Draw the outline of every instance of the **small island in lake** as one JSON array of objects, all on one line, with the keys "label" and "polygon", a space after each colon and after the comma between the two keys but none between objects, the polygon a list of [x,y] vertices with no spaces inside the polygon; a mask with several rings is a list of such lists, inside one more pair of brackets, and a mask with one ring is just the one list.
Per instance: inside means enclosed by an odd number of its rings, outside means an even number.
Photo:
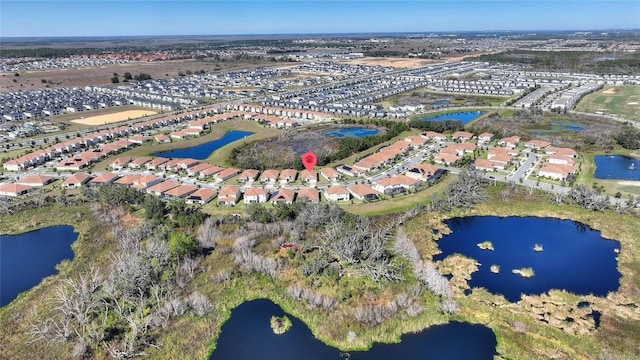
[{"label": "small island in lake", "polygon": [[491,241],[485,241],[483,242],[477,244],[477,245],[480,249],[485,250],[493,251],[494,249],[493,245]]},{"label": "small island in lake", "polygon": [[292,326],[292,323],[290,319],[286,316],[279,317],[275,316],[272,316],[270,321],[271,327],[274,333],[274,334],[279,335],[284,333],[289,330]]},{"label": "small island in lake", "polygon": [[500,266],[495,264],[494,264],[490,266],[490,271],[495,274],[498,274],[500,270]]},{"label": "small island in lake", "polygon": [[513,269],[512,271],[514,274],[518,274],[523,277],[526,278],[530,278],[534,276],[535,274],[533,269],[529,267],[530,268]]},{"label": "small island in lake", "polygon": [[534,251],[539,252],[543,251],[543,246],[540,244],[535,244],[533,248]]}]

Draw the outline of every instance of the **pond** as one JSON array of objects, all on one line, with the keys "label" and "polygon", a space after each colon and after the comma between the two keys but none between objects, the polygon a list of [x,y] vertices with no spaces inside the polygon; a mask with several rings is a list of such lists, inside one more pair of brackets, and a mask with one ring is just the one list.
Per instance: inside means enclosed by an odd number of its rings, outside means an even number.
[{"label": "pond", "polygon": [[578,132],[585,130],[585,127],[581,125],[572,123],[567,123],[558,121],[550,122],[550,123],[554,128],[555,129],[566,130]]},{"label": "pond", "polygon": [[239,131],[233,130],[228,132],[222,137],[216,140],[203,144],[187,148],[173,150],[171,151],[158,152],[152,155],[159,157],[170,158],[189,158],[199,160],[207,159],[213,152],[224,146],[253,134],[253,132]]},{"label": "pond", "polygon": [[[621,274],[617,271],[616,253],[620,248],[619,242],[603,239],[598,231],[593,230],[583,224],[569,220],[549,218],[521,217],[472,217],[448,219],[446,223],[453,232],[438,241],[442,254],[435,256],[433,260],[442,260],[448,256],[457,253],[476,260],[480,264],[477,272],[473,273],[469,282],[470,287],[483,287],[493,294],[502,294],[510,302],[517,302],[522,294],[542,294],[554,289],[562,289],[578,295],[592,294],[596,296],[603,296],[618,289]],[[512,272],[513,269],[533,268],[534,276],[527,278]],[[477,245],[486,241],[490,242],[494,250],[483,250]],[[499,265],[498,274],[491,271],[492,265]],[[539,252],[533,249],[539,244]]]},{"label": "pond", "polygon": [[432,104],[432,107],[440,107],[445,106],[449,104],[449,101],[447,100],[442,100],[437,102],[436,102]]},{"label": "pond", "polygon": [[595,178],[600,179],[606,179],[627,180],[640,181],[640,159],[633,158],[628,156],[618,155],[603,155],[599,156],[595,156],[594,159],[596,167],[595,174]]},{"label": "pond", "polygon": [[483,115],[486,112],[478,111],[471,112],[456,112],[435,116],[428,117],[424,117],[423,120],[433,121],[456,120],[460,121],[465,125],[473,121]]},{"label": "pond", "polygon": [[74,255],[71,244],[77,239],[78,235],[71,226],[55,226],[18,235],[8,235],[0,236],[0,306],[4,306],[12,301],[21,293],[40,283],[43,278],[56,273],[55,265],[66,259],[73,259]]},{"label": "pond", "polygon": [[374,344],[370,350],[365,352],[353,352],[346,354],[317,340],[306,325],[299,320],[287,314],[294,325],[282,335],[274,335],[270,325],[270,317],[286,315],[282,309],[269,300],[257,300],[242,304],[232,311],[231,317],[222,327],[217,346],[210,359],[275,359],[279,360],[290,359],[375,359],[493,359],[497,342],[494,333],[487,327],[455,322],[430,328],[420,333],[402,336],[400,344]]},{"label": "pond", "polygon": [[354,127],[350,128],[343,128],[337,129],[324,133],[324,137],[340,137],[338,138],[347,137],[355,137],[359,138],[361,137],[377,135],[379,131],[375,129],[366,128],[358,127]]}]

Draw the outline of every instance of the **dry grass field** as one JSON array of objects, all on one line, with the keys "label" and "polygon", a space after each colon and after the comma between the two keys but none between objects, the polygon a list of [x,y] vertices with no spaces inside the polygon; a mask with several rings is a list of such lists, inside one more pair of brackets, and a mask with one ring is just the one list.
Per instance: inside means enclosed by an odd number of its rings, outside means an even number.
[{"label": "dry grass field", "polygon": [[156,111],[144,110],[128,110],[115,113],[94,116],[88,117],[80,117],[79,119],[69,120],[73,123],[84,125],[104,125],[122,121],[130,120],[136,118],[150,116],[156,114]]}]

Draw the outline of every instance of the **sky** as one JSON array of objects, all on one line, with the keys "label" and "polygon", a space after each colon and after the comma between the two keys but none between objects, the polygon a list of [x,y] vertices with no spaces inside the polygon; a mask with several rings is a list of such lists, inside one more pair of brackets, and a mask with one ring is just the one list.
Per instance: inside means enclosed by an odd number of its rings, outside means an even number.
[{"label": "sky", "polygon": [[389,1],[363,0],[292,0],[280,1],[264,0],[242,1],[216,0],[183,1],[145,0],[80,0],[70,1],[48,0],[0,0],[0,37],[186,35],[298,34],[340,33],[435,32],[518,30],[588,30],[640,28],[640,0],[608,0],[510,0],[488,1],[477,0],[465,1],[407,0]]}]

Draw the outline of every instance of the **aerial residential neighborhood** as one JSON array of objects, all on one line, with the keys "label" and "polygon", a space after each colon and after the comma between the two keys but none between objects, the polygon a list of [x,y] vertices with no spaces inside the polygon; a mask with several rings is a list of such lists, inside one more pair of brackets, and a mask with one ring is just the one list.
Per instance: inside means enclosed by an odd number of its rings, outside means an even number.
[{"label": "aerial residential neighborhood", "polygon": [[640,5],[626,1],[517,2],[371,1],[345,2],[206,1],[162,2],[5,2],[0,20],[0,359],[258,359],[419,358],[480,359],[637,359],[640,340],[640,122]]}]

